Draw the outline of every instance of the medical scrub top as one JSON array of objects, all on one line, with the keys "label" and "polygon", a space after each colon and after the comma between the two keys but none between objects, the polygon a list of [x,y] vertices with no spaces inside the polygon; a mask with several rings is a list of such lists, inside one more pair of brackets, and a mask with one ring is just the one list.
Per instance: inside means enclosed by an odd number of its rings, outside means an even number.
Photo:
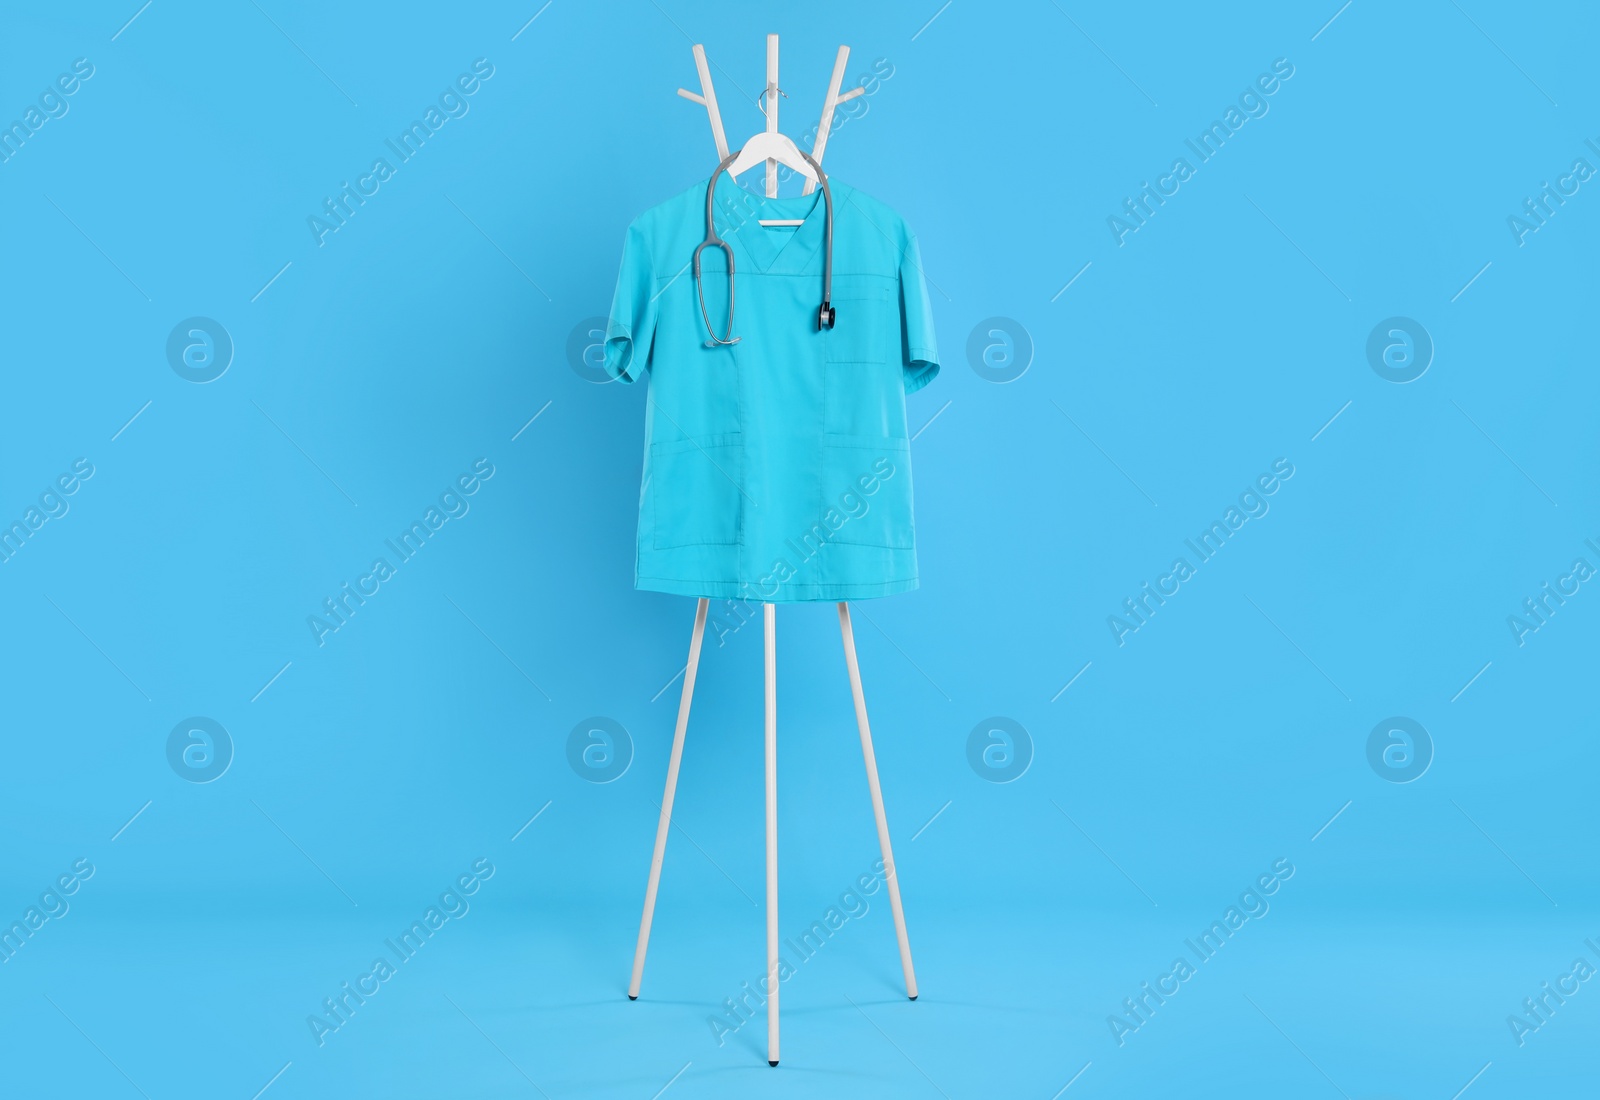
[{"label": "medical scrub top", "polygon": [[[906,397],[935,378],[940,365],[917,240],[893,209],[830,177],[833,202],[832,329],[818,327],[823,288],[825,202],[820,187],[810,196],[764,198],[747,191],[723,174],[715,187],[716,230],[734,253],[734,344],[709,347],[690,259],[705,235],[705,181],[644,213],[629,226],[607,334],[604,365],[612,376],[631,383],[650,373],[635,577],[636,588],[686,595],[774,602],[853,600],[902,592],[918,586]],[[718,337],[725,335],[730,295],[723,253],[712,246],[702,254],[702,282],[707,310]],[[799,220],[799,226],[762,226],[759,219]]]}]

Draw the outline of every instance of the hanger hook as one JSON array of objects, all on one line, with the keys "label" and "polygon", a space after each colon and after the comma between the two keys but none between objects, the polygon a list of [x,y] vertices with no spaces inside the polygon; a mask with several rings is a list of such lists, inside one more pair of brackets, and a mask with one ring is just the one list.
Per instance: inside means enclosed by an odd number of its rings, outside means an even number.
[{"label": "hanger hook", "polygon": [[755,102],[758,109],[763,115],[767,115],[767,107],[766,103],[774,92],[783,98],[789,98],[786,93],[774,83],[764,88],[755,98]]}]

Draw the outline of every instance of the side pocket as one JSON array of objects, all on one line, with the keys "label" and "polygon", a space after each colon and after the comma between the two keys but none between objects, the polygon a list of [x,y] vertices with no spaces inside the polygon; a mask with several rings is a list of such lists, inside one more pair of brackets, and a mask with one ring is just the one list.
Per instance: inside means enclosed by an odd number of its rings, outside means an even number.
[{"label": "side pocket", "polygon": [[828,433],[825,437],[821,486],[820,513],[826,518],[831,511],[840,524],[829,540],[841,543],[895,549],[914,548],[911,472],[908,440]]},{"label": "side pocket", "polygon": [[738,544],[742,528],[743,496],[740,487],[743,471],[743,444],[739,432],[725,435],[667,441],[651,445],[647,489],[652,514],[653,546],[658,549],[697,545],[719,545]]}]

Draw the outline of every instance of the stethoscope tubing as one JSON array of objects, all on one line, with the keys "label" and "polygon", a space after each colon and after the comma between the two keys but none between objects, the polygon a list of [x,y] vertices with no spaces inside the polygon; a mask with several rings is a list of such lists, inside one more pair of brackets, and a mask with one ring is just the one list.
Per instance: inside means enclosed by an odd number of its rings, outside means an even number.
[{"label": "stethoscope tubing", "polygon": [[[693,254],[692,267],[700,310],[709,335],[708,347],[727,346],[739,342],[740,338],[732,334],[735,314],[735,267],[733,251],[726,241],[717,235],[714,219],[714,191],[718,179],[737,157],[738,153],[732,153],[720,162],[707,184],[705,207],[705,236]],[[710,320],[704,296],[701,260],[702,254],[707,247],[718,247],[724,254],[727,265],[729,296],[728,320],[723,337],[718,337]],[[836,314],[831,304],[831,289],[833,230],[833,206],[828,178],[816,160],[801,150],[802,157],[816,173],[822,191],[825,210],[824,242],[823,301],[818,313],[819,329],[833,327]]]}]

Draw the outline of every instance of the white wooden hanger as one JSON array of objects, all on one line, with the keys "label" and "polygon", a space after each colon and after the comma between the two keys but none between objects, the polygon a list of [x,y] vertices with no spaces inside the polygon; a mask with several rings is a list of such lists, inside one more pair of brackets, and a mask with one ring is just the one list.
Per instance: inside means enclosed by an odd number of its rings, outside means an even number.
[{"label": "white wooden hanger", "polygon": [[[804,159],[795,143],[785,135],[774,129],[756,133],[745,145],[727,170],[729,176],[736,176],[764,162],[783,164],[807,180],[814,187],[818,180],[816,172]],[[803,219],[758,219],[759,225],[767,227],[799,226],[805,223]]]},{"label": "white wooden hanger", "polygon": [[756,134],[746,143],[727,170],[729,176],[737,176],[764,161],[774,160],[789,167],[801,176],[815,183],[818,178],[816,172],[804,158],[792,139],[777,131],[763,131]]}]

